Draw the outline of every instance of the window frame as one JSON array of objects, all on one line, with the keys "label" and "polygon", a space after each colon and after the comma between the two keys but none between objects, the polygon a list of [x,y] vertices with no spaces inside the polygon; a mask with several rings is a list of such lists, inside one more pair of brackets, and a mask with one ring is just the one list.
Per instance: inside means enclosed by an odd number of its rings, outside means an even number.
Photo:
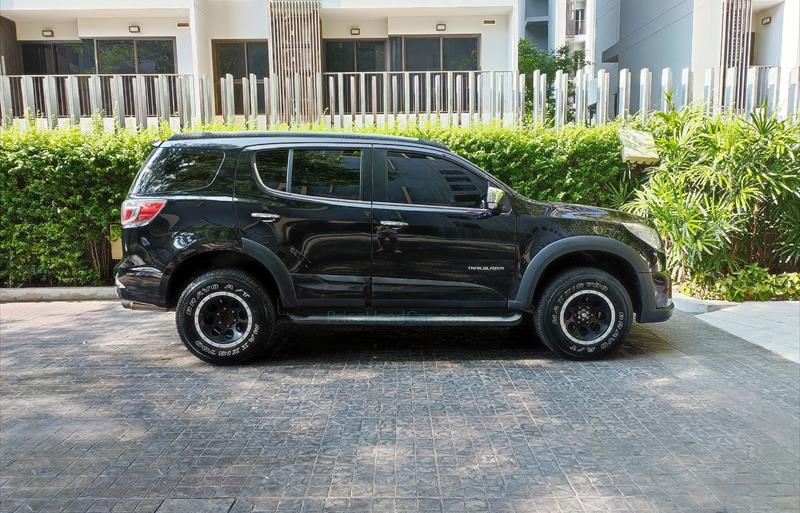
[{"label": "window frame", "polygon": [[[322,55],[323,73],[370,73],[374,74],[381,73],[389,72],[389,53],[388,49],[389,43],[387,38],[324,38],[321,45]],[[326,42],[341,43],[353,43],[353,71],[337,72],[327,71],[327,63],[328,55]],[[360,71],[358,68],[358,42],[384,43],[384,69],[375,71]]]},{"label": "window frame", "polygon": [[[322,40],[322,54],[323,70],[327,70],[327,57],[326,42],[354,43],[353,62],[354,71],[340,72],[323,71],[323,73],[396,73],[404,72],[415,73],[437,73],[441,72],[464,73],[474,71],[481,71],[481,33],[470,33],[466,34],[431,34],[391,35],[386,38],[326,38]],[[422,71],[408,70],[407,65],[406,39],[438,39],[439,57],[439,70]],[[444,39],[465,39],[470,38],[476,40],[476,70],[446,70],[444,56]],[[357,42],[384,42],[384,71],[358,71],[357,60],[358,56],[357,47]],[[401,45],[401,56],[402,60],[399,70],[392,70],[391,51],[391,40],[399,37]]]},{"label": "window frame", "polygon": [[[402,62],[401,71],[412,73],[436,73],[441,72],[464,73],[472,71],[481,71],[481,33],[473,33],[471,34],[434,34],[430,35],[426,34],[402,35],[392,36],[401,38],[402,50],[401,48]],[[407,70],[407,62],[406,39],[431,39],[433,38],[439,38],[439,57],[440,65],[438,70],[423,71]],[[471,38],[476,40],[476,70],[444,70],[444,54],[443,39],[464,39]]]},{"label": "window frame", "polygon": [[[100,70],[100,64],[99,43],[105,41],[129,41],[133,42],[133,59],[134,73],[130,74],[119,74],[122,75],[135,75],[139,74],[151,76],[166,75],[178,75],[178,69],[176,36],[147,36],[145,37],[106,37],[94,38],[94,44],[95,64],[96,74],[101,75],[116,75],[120,73],[102,73]],[[138,50],[137,40],[171,41],[173,54],[172,56],[174,73],[139,73]]]},{"label": "window frame", "polygon": [[[386,156],[389,151],[415,153],[424,154],[428,156],[442,159],[465,170],[478,178],[487,182],[487,186],[493,186],[513,194],[513,190],[492,176],[465,159],[451,153],[429,148],[410,146],[381,144],[373,146],[373,205],[380,207],[389,207],[401,210],[415,210],[424,211],[428,210],[441,211],[479,213],[487,211],[485,207],[461,207],[453,205],[438,205],[411,203],[397,203],[388,201],[388,171],[386,165]],[[512,212],[513,208],[509,208],[504,214]]]},{"label": "window frame", "polygon": [[[258,188],[264,193],[290,200],[310,201],[316,203],[363,207],[372,205],[371,184],[373,153],[372,145],[354,141],[352,142],[336,142],[281,143],[249,147],[251,173]],[[302,150],[361,150],[359,181],[359,199],[339,198],[307,195],[291,192],[291,175],[295,149]],[[256,164],[256,156],[260,151],[289,150],[286,179],[286,191],[281,191],[270,188],[262,180]]]},{"label": "window frame", "polygon": [[[40,74],[32,74],[35,76],[41,76],[54,75],[58,76],[75,75],[86,76],[98,74],[97,43],[97,38],[88,37],[75,40],[22,40],[18,41],[20,56],[22,60],[22,49],[23,45],[35,45],[49,47],[49,58],[45,55],[45,69],[49,65],[54,70],[50,73]],[[86,73],[64,73],[57,70],[57,59],[55,49],[56,45],[71,44],[81,43],[85,41],[92,41],[94,72]],[[24,62],[21,63],[24,69]]]},{"label": "window frame", "polygon": [[[249,77],[249,68],[247,46],[249,44],[267,44],[267,77],[271,76],[271,66],[272,62],[271,47],[271,39],[260,39],[247,38],[239,39],[223,39],[210,39],[211,51],[215,110],[217,116],[222,114],[221,94],[219,68],[219,61],[217,57],[216,44],[243,44],[244,56],[245,74]],[[242,85],[242,79],[246,77],[234,77],[233,78],[234,89],[236,85]],[[259,84],[264,85],[264,76],[260,77],[256,74],[256,88]]]}]

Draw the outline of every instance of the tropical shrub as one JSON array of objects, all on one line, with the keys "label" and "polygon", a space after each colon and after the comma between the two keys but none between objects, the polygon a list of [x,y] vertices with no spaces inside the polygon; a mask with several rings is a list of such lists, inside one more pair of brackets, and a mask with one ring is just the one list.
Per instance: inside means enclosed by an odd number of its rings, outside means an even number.
[{"label": "tropical shrub", "polygon": [[769,270],[754,264],[750,264],[726,276],[719,276],[712,274],[695,274],[681,285],[681,289],[689,295],[712,299],[735,301],[762,301],[774,299],[787,300],[800,300],[800,273],[787,273],[771,274]]},{"label": "tropical shrub", "polygon": [[664,238],[669,264],[676,272],[679,279],[690,278],[694,275],[724,276],[735,272],[748,264],[756,264],[773,272],[797,270],[800,258],[800,124],[795,120],[779,120],[760,111],[747,118],[736,116],[707,117],[697,107],[678,112],[660,113],[650,121],[649,128],[654,133],[661,158],[660,165],[649,170],[648,181],[635,192],[634,199],[625,206],[627,210],[651,218]]}]

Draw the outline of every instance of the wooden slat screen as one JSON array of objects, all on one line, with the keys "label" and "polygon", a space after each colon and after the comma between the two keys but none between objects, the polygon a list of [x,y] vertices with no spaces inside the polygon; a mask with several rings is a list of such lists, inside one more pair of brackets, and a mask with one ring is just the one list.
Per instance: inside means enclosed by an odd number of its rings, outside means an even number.
[{"label": "wooden slat screen", "polygon": [[319,90],[316,82],[322,71],[321,60],[320,0],[269,0],[268,5],[271,32],[270,43],[270,75],[275,83],[274,93],[276,98],[277,117],[280,122],[310,122],[316,120],[322,113],[317,111],[320,102],[318,98]]}]

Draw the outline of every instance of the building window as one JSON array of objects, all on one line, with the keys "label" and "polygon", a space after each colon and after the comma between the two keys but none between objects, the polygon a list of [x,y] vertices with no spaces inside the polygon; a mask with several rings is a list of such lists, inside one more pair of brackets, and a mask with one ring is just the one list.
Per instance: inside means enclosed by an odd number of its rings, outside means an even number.
[{"label": "building window", "polygon": [[389,37],[389,59],[390,71],[403,71],[403,37]]},{"label": "building window", "polygon": [[21,42],[23,62],[23,73],[36,75],[59,74],[88,74],[95,73],[95,61],[94,40],[88,39],[77,42]]},{"label": "building window", "polygon": [[441,71],[441,38],[405,38],[405,71]]},{"label": "building window", "polygon": [[175,63],[174,46],[172,40],[136,40],[137,58],[137,73],[152,74],[166,73],[171,74],[175,73]]},{"label": "building window", "polygon": [[99,41],[97,46],[98,50],[98,58],[100,73],[105,74],[132,74],[136,72],[134,44],[133,40],[107,40],[105,41]]},{"label": "building window", "polygon": [[257,77],[258,103],[259,113],[264,113],[264,83],[263,78],[269,75],[269,63],[268,42],[264,40],[231,41],[227,40],[213,40],[212,42],[215,82],[214,80],[216,110],[217,114],[221,114],[221,99],[220,78],[224,78],[228,74],[232,75],[234,87],[234,109],[236,114],[244,114],[242,78],[248,78],[251,73]]},{"label": "building window", "polygon": [[386,44],[385,40],[375,41],[360,41],[347,40],[343,41],[331,40],[326,40],[324,44],[325,54],[325,72],[381,72],[386,70]]},{"label": "building window", "polygon": [[[392,38],[391,58],[391,70],[418,71],[467,71],[479,69],[478,50],[478,36],[448,36],[444,37],[414,37]],[[402,62],[397,61],[402,56]]]},{"label": "building window", "polygon": [[575,24],[574,31],[575,35],[585,35],[585,9],[576,9],[574,12],[574,18],[575,16],[574,23]]},{"label": "building window", "polygon": [[103,74],[175,74],[175,49],[174,40],[168,39],[109,39],[107,40],[97,40],[97,56],[99,72]]},{"label": "building window", "polygon": [[478,70],[478,41],[477,37],[448,37],[442,39],[442,53],[443,69],[449,71]]}]

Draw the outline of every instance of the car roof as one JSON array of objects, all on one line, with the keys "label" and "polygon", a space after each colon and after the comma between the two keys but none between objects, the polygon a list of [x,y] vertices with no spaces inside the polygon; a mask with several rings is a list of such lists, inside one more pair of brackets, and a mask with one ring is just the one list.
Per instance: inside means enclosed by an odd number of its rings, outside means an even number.
[{"label": "car roof", "polygon": [[448,150],[447,146],[438,142],[425,139],[379,134],[340,132],[311,132],[277,131],[235,131],[229,132],[214,131],[210,132],[191,132],[174,134],[166,141],[185,142],[195,141],[205,143],[210,143],[215,140],[227,146],[238,146],[242,147],[269,142],[280,142],[314,140],[330,142],[338,140],[374,142],[384,142],[419,145]]}]

